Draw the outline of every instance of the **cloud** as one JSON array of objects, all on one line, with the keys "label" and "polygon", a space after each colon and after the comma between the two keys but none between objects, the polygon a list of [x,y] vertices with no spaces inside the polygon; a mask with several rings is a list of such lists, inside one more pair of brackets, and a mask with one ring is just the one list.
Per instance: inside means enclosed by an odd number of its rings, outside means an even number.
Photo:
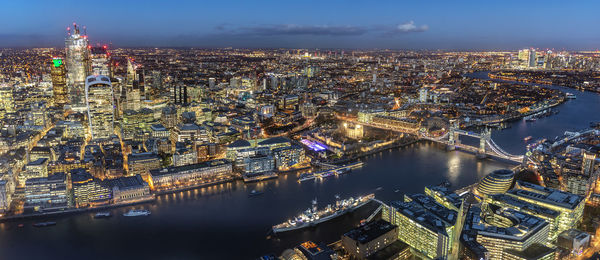
[{"label": "cloud", "polygon": [[241,27],[236,29],[232,29],[222,25],[215,27],[216,30],[232,34],[247,35],[272,36],[290,36],[301,35],[324,36],[355,36],[362,35],[368,32],[366,28],[355,26],[339,26],[317,25],[306,25],[284,24],[278,25],[265,25],[250,27]]},{"label": "cloud", "polygon": [[398,25],[390,32],[395,33],[405,33],[420,32],[424,32],[428,30],[429,29],[428,25],[423,25],[419,26],[415,25],[414,21],[409,21]]}]

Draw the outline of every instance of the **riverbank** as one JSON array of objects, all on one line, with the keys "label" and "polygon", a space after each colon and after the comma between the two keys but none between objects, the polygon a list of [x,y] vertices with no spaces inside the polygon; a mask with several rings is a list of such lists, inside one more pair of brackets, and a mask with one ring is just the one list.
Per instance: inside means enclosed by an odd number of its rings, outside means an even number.
[{"label": "riverbank", "polygon": [[47,217],[57,217],[78,214],[89,212],[93,212],[110,209],[118,208],[135,205],[143,204],[153,202],[157,199],[153,195],[152,198],[149,198],[135,201],[116,204],[107,205],[95,207],[81,208],[76,208],[68,209],[60,211],[46,212],[25,214],[4,216],[0,218],[0,223],[20,220],[35,219]]}]

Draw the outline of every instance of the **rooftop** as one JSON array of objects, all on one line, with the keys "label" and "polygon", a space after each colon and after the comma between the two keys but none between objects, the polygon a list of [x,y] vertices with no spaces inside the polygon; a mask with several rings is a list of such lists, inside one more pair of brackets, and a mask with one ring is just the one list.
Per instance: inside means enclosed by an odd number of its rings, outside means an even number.
[{"label": "rooftop", "polygon": [[348,237],[362,244],[368,243],[377,238],[397,228],[397,226],[390,223],[382,219],[372,222],[365,225],[351,230],[344,234],[344,236]]},{"label": "rooftop", "polygon": [[507,193],[514,196],[521,197],[538,201],[542,203],[551,204],[555,206],[563,207],[565,208],[574,209],[583,201],[583,197],[581,196],[569,193],[554,189],[544,187],[526,182],[521,181],[517,181],[514,189],[508,191]]}]

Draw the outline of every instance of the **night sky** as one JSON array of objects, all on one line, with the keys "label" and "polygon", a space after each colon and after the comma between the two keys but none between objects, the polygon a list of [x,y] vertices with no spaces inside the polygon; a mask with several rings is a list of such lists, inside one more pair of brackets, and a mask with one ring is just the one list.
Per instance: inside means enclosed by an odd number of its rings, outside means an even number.
[{"label": "night sky", "polygon": [[276,1],[246,0],[228,1],[224,0],[200,1],[156,0],[114,1],[110,0],[92,1],[18,1],[2,0],[0,11],[0,47],[54,47],[63,46],[67,26],[72,26],[73,21],[86,26],[90,41],[94,44],[112,43],[114,47],[201,47],[298,48],[373,48],[471,50],[503,50],[529,47],[574,50],[597,50],[600,45],[600,1],[420,1],[416,0],[402,1],[373,0],[369,1],[336,0],[302,1],[280,0]]}]

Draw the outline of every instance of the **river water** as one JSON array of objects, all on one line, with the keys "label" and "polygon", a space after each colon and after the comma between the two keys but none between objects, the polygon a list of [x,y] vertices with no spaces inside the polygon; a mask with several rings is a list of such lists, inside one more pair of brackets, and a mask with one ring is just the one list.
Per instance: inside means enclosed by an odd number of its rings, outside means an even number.
[{"label": "river water", "polygon": [[[375,206],[371,204],[354,212],[313,228],[280,235],[275,238],[267,239],[267,233],[272,225],[282,222],[309,207],[312,199],[317,199],[320,207],[333,202],[336,193],[345,198],[374,192],[381,201],[401,200],[404,194],[423,192],[424,186],[437,184],[448,180],[455,189],[474,183],[491,171],[512,166],[507,163],[489,159],[477,160],[474,155],[458,151],[448,152],[437,144],[424,142],[397,149],[377,153],[363,159],[365,166],[342,176],[329,178],[323,181],[297,183],[297,173],[283,174],[277,179],[260,183],[246,184],[239,182],[224,184],[172,194],[159,196],[156,202],[112,210],[113,218],[95,220],[92,213],[59,217],[51,220],[57,222],[56,226],[44,228],[31,227],[32,221],[13,222],[0,224],[0,259],[240,259],[252,259],[267,253],[279,254],[284,250],[307,240],[329,243],[339,239],[342,234],[357,224],[359,220],[368,216]],[[566,130],[575,130],[587,127],[590,121],[600,121],[600,95],[568,89],[562,89],[577,95],[577,99],[558,106],[559,114],[529,123],[522,121],[513,122],[510,128],[493,132],[492,137],[503,149],[514,154],[522,154],[525,150],[524,137],[531,135],[534,139],[559,135]],[[153,213],[150,217],[128,218],[121,215],[132,208],[147,208]],[[252,197],[247,196],[252,189],[264,191],[263,195]],[[471,77],[486,77],[486,73],[475,73]],[[16,227],[20,223],[25,224],[23,228]]]}]

